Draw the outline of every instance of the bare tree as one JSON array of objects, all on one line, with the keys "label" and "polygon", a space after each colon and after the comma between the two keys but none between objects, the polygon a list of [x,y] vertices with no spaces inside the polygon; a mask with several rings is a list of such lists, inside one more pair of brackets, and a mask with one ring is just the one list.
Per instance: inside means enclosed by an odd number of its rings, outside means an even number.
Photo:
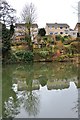
[{"label": "bare tree", "polygon": [[31,40],[31,33],[30,28],[31,28],[33,23],[35,22],[36,18],[36,9],[33,3],[29,3],[31,4],[26,4],[23,9],[21,15],[22,21],[25,22],[26,27],[28,30],[29,39],[28,44],[29,42],[29,46],[30,48]]},{"label": "bare tree", "polygon": [[78,28],[78,32],[77,37],[80,36],[80,1],[77,2],[77,7],[75,7],[71,6],[74,8],[75,12],[72,13],[76,13],[76,14],[78,18],[78,23],[77,24]]},{"label": "bare tree", "polygon": [[36,19],[36,9],[33,3],[29,3],[31,4],[26,4],[23,9],[21,16],[22,16],[22,20],[27,23],[30,24],[34,23]]}]

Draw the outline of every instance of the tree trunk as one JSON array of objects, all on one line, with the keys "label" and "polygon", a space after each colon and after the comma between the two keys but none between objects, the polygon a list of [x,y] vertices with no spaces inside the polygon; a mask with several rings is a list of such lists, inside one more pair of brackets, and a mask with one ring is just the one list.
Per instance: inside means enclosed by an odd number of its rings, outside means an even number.
[{"label": "tree trunk", "polygon": [[28,28],[29,36],[28,44],[29,46],[29,50],[32,51],[33,51],[33,47],[31,39],[31,33],[30,28]]}]

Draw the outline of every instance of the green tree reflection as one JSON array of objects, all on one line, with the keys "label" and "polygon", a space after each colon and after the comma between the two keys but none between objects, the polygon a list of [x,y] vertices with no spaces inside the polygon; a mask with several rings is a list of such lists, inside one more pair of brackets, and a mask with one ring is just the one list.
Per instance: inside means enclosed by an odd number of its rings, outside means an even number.
[{"label": "green tree reflection", "polygon": [[18,113],[18,109],[17,109],[19,105],[17,102],[17,97],[15,92],[13,91],[12,86],[13,82],[12,84],[12,75],[14,68],[15,67],[11,68],[10,70],[8,65],[6,70],[6,66],[5,66],[2,71],[2,118],[12,118]]},{"label": "green tree reflection", "polygon": [[20,100],[19,98],[20,104],[23,103],[24,108],[26,109],[28,114],[30,115],[28,116],[36,116],[38,114],[39,110],[39,104],[40,100],[39,99],[39,95],[34,91],[32,90],[38,90],[39,88],[39,82],[38,81],[34,79],[34,72],[33,68],[31,69],[30,67],[32,66],[28,66],[28,68],[26,71],[25,68],[22,66],[18,67],[20,68],[16,68],[16,70],[13,74],[13,79],[17,81],[16,82],[18,85],[18,90],[20,91],[25,91],[25,95],[24,92],[23,93],[23,99]]},{"label": "green tree reflection", "polygon": [[[58,89],[61,87],[61,89],[67,88],[69,82],[72,81],[76,83],[77,88],[80,88],[80,85],[78,84],[79,82],[80,84],[79,79],[77,83],[77,78],[80,78],[80,77],[77,77],[77,67],[75,64],[69,63],[34,63],[34,64],[16,65],[9,65],[3,66],[2,81],[2,90],[3,88],[2,95],[2,99],[3,117],[9,118],[7,117],[15,117],[19,112],[21,106],[23,106],[23,108],[25,108],[27,114],[32,117],[33,116],[37,116],[40,110],[40,96],[39,94],[40,84],[43,88],[46,84],[48,90],[53,89]],[[17,85],[17,89],[15,92],[12,88],[12,87],[15,83]],[[58,87],[54,87],[55,83],[57,86]],[[60,86],[60,84],[63,85],[63,86]],[[51,88],[50,86],[51,84]],[[67,87],[66,86],[67,84]]]}]

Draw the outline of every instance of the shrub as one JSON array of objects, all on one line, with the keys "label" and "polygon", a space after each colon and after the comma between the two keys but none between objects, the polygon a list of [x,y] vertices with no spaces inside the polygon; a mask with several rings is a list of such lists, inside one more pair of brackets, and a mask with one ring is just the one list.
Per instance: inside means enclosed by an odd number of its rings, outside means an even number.
[{"label": "shrub", "polygon": [[59,56],[57,59],[57,61],[64,61],[68,59],[69,59],[68,55],[61,55],[63,56]]},{"label": "shrub", "polygon": [[62,39],[62,36],[60,35],[56,35],[56,40],[58,41]]},{"label": "shrub", "polygon": [[33,61],[33,56],[34,58],[33,52],[29,51],[28,51],[24,53],[24,60],[27,61]]},{"label": "shrub", "polygon": [[71,46],[72,53],[80,53],[80,42],[73,42],[70,44]]},{"label": "shrub", "polygon": [[18,51],[17,53],[16,51],[16,56],[22,61],[26,61],[24,62],[28,61],[32,61],[33,59],[33,53],[30,51]]},{"label": "shrub", "polygon": [[41,51],[40,50],[39,55],[44,58],[48,55],[49,55],[49,52],[47,51]]},{"label": "shrub", "polygon": [[10,60],[9,61],[10,63],[14,63],[17,62],[17,58],[15,54],[11,54]]}]

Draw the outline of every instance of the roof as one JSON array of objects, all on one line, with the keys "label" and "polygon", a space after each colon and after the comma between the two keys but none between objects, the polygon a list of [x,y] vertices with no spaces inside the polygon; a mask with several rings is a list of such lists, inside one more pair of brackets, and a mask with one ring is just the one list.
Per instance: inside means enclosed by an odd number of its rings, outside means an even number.
[{"label": "roof", "polygon": [[75,31],[79,26],[80,28],[80,23],[77,23],[74,29]]},{"label": "roof", "polygon": [[38,29],[38,25],[36,24],[32,24],[32,27],[37,27]]},{"label": "roof", "polygon": [[[27,24],[25,23],[16,23],[15,26],[25,26]],[[38,25],[35,23],[36,24],[32,24],[33,29],[34,28],[37,27],[38,29]]]},{"label": "roof", "polygon": [[51,26],[60,27],[70,27],[68,24],[64,23],[46,23],[47,26]]},{"label": "roof", "polygon": [[71,31],[75,31],[73,29],[69,29]]}]

